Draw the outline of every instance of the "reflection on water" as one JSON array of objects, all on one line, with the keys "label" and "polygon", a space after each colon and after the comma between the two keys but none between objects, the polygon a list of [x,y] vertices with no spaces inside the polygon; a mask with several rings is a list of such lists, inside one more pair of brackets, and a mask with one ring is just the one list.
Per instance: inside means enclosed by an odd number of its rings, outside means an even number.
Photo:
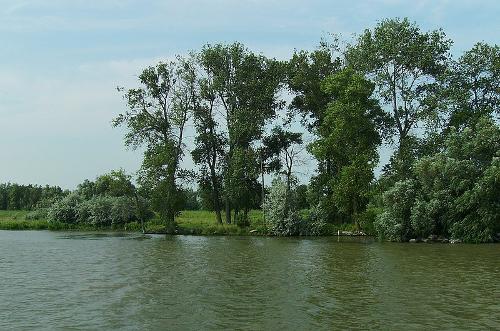
[{"label": "reflection on water", "polygon": [[155,235],[147,235],[126,233],[114,232],[72,232],[70,233],[65,233],[60,235],[55,238],[58,239],[83,240],[95,240],[111,238],[120,238],[136,240],[151,239]]},{"label": "reflection on water", "polygon": [[499,263],[500,245],[384,244],[365,238],[315,238],[308,239],[290,238],[165,236],[110,233],[0,232],[0,330],[56,329],[135,330],[192,329],[367,329],[500,329],[500,304]]}]

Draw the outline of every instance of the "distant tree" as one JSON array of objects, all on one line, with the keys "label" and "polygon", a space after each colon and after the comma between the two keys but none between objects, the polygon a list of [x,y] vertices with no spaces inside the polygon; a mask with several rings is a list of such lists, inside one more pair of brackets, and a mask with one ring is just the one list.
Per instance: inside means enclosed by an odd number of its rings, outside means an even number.
[{"label": "distant tree", "polygon": [[301,184],[296,186],[295,191],[296,201],[295,201],[297,209],[301,210],[303,209],[307,209],[311,207],[307,199],[308,191],[308,186],[304,184]]},{"label": "distant tree", "polygon": [[142,87],[126,90],[125,97],[129,108],[113,120],[113,126],[126,126],[128,131],[125,137],[125,144],[133,148],[144,146],[145,150],[140,179],[143,186],[149,188],[154,208],[158,211],[170,232],[175,228],[175,217],[182,205],[180,190],[177,180],[185,176],[185,172],[181,171],[180,162],[184,154],[184,131],[193,106],[194,74],[193,64],[179,57],[176,62],[162,63],[147,68],[138,76]]},{"label": "distant tree", "polygon": [[198,192],[190,188],[186,189],[183,189],[184,201],[185,201],[184,205],[184,209],[187,210],[199,210],[201,206],[198,197]]},{"label": "distant tree", "polygon": [[0,184],[0,210],[31,210],[36,208],[41,204],[45,205],[50,204],[66,195],[69,192],[64,192],[60,187],[52,186],[26,185],[14,184],[8,183],[6,184]]}]

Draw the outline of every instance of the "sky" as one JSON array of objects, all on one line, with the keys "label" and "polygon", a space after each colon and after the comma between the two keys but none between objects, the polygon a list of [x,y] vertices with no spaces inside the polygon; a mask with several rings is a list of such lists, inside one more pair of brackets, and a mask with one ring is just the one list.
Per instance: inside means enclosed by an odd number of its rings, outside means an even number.
[{"label": "sky", "polygon": [[[137,76],[143,68],[178,54],[185,54],[208,43],[241,41],[252,51],[285,60],[297,49],[313,50],[322,38],[333,32],[349,38],[385,18],[408,17],[424,30],[442,28],[454,42],[452,53],[458,56],[479,41],[498,44],[500,33],[500,1],[430,0],[365,0],[336,1],[332,0],[187,0],[181,1],[99,0],[28,0],[0,1],[0,183],[8,182],[58,185],[71,190],[85,179],[94,179],[97,175],[121,168],[132,174],[140,168],[141,151],[126,150],[123,143],[124,129],[111,128],[111,120],[127,106],[115,87],[137,88]],[[303,179],[313,175],[315,166],[305,164],[300,172]],[[380,159],[387,160],[387,154],[383,152]],[[189,158],[184,165],[190,166]]]}]

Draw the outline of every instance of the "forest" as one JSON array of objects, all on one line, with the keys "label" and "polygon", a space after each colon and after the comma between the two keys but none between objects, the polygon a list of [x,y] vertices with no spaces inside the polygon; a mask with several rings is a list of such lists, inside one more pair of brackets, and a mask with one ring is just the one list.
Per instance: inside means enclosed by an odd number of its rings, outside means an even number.
[{"label": "forest", "polygon": [[[26,219],[61,224],[86,224],[100,228],[123,227],[146,230],[151,223],[162,233],[180,233],[178,220],[183,210],[206,210],[204,214],[214,225],[264,235],[287,236],[333,234],[335,230],[348,229],[354,233],[375,235],[383,240],[407,242],[431,238],[475,243],[500,241],[500,46],[479,42],[458,57],[451,53],[452,42],[442,29],[425,31],[408,19],[384,19],[348,41],[337,38],[324,39],[313,51],[295,50],[289,60],[278,60],[252,51],[240,43],[206,45],[183,56],[145,68],[139,75],[136,87],[118,87],[124,101],[124,110],[112,120],[112,126],[125,128],[124,142],[127,147],[144,151],[141,169],[133,175],[117,170],[83,182],[72,192],[57,187],[9,184],[0,184],[0,210],[29,210]],[[316,171],[308,183],[303,183],[298,170],[306,153],[314,158]],[[388,163],[376,174],[382,147],[389,148],[392,154]],[[190,155],[195,168],[185,168],[183,161]]]}]

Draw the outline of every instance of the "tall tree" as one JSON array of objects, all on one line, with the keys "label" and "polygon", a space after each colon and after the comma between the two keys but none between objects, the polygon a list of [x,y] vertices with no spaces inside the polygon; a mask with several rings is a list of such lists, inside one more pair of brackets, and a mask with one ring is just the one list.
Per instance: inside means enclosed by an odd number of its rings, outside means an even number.
[{"label": "tall tree", "polygon": [[347,63],[352,67],[366,74],[376,85],[376,90],[382,103],[389,106],[389,111],[397,137],[399,148],[403,148],[406,138],[410,135],[413,128],[431,116],[436,109],[429,101],[435,93],[437,78],[446,70],[451,42],[442,30],[435,30],[423,33],[417,25],[405,19],[387,19],[382,21],[372,30],[367,29],[360,35],[355,44],[347,46],[346,55]]},{"label": "tall tree", "polygon": [[224,155],[227,144],[227,138],[220,129],[218,122],[222,120],[218,110],[218,96],[214,87],[214,75],[209,62],[199,54],[193,54],[193,56],[201,68],[201,77],[197,77],[197,87],[194,99],[194,120],[196,129],[195,148],[192,152],[193,159],[196,164],[201,165],[201,176],[199,180],[200,187],[204,192],[208,189],[212,200],[209,206],[215,211],[217,223],[222,223],[221,209],[222,173],[224,166]]},{"label": "tall tree", "polygon": [[[220,115],[219,121],[214,121],[220,126],[226,126],[218,132],[228,132],[223,140],[227,143],[221,156],[223,163],[223,185],[226,216],[226,222],[231,223],[231,210],[245,204],[240,190],[250,190],[255,184],[258,171],[248,168],[256,163],[250,158],[255,158],[252,144],[261,137],[265,122],[274,116],[276,109],[283,104],[278,97],[278,92],[281,86],[282,66],[280,62],[252,53],[241,44],[236,43],[229,45],[206,45],[199,54],[199,61],[204,77],[204,90],[208,92],[201,95],[205,109],[212,107],[212,118],[215,113],[213,107],[217,106],[217,111]],[[208,133],[212,142],[217,141],[222,142],[220,134],[207,127],[199,129]],[[205,121],[207,125],[211,126],[211,121]],[[239,166],[245,165],[244,170]],[[217,187],[212,183],[213,188]]]},{"label": "tall tree", "polygon": [[113,120],[113,126],[126,126],[128,130],[125,136],[125,144],[133,148],[141,146],[145,148],[140,180],[144,186],[150,189],[153,206],[159,213],[169,231],[175,229],[175,218],[181,206],[179,187],[177,180],[185,175],[180,166],[180,162],[184,154],[184,130],[193,106],[194,73],[193,64],[179,57],[176,62],[162,63],[146,68],[139,76],[141,87],[127,90],[124,97],[128,105],[128,109]]},{"label": "tall tree", "polygon": [[385,116],[377,101],[372,96],[374,85],[352,69],[345,69],[340,72],[325,79],[322,85],[324,92],[331,96],[333,100],[324,111],[324,119],[318,131],[319,139],[309,146],[311,152],[320,162],[326,159],[332,160],[333,176],[329,177],[324,190],[329,204],[333,204],[340,212],[359,226],[359,215],[365,208],[367,201],[367,197],[373,177],[373,170],[378,160],[377,148],[382,141],[377,126],[384,122]]}]

